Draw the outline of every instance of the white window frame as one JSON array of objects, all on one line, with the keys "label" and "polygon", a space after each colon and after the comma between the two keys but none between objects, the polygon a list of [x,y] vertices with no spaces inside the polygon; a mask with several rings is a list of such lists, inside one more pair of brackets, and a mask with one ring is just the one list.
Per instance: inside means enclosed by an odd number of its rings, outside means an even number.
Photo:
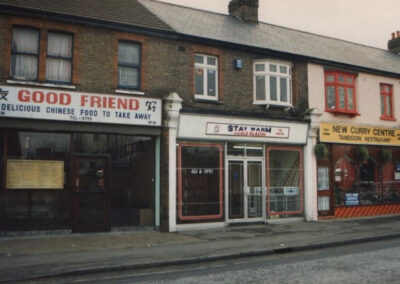
[{"label": "white window frame", "polygon": [[[292,105],[292,71],[291,73],[292,64],[288,62],[275,61],[271,60],[256,60],[253,64],[253,104],[262,105],[267,105],[267,107],[270,105],[276,106],[291,107]],[[256,82],[256,76],[264,76],[265,80],[265,100],[257,100],[256,95],[257,95]],[[270,95],[270,82],[269,77],[273,76],[277,78],[277,100],[271,100]],[[287,78],[287,102],[281,101],[280,94],[281,87],[280,82],[280,78]],[[265,65],[264,66],[264,71],[256,71],[256,66],[261,64]],[[270,64],[277,66],[276,72],[270,71]],[[286,67],[287,73],[282,73],[279,71],[281,67]]]},{"label": "white window frame", "polygon": [[[218,68],[219,64],[218,61],[218,57],[216,56],[204,54],[198,54],[196,53],[194,57],[199,56],[203,57],[203,63],[198,63],[194,62],[194,95],[195,99],[207,100],[218,101],[219,95],[219,91],[218,93],[219,87],[219,77]],[[197,94],[196,92],[196,88],[195,75],[196,69],[202,69],[203,71],[203,89],[204,93],[202,94]],[[208,75],[208,70],[214,70],[215,74],[215,96],[209,95],[208,92],[208,78],[207,73]],[[214,65],[207,64],[207,58],[211,58],[215,59],[216,64]]]}]

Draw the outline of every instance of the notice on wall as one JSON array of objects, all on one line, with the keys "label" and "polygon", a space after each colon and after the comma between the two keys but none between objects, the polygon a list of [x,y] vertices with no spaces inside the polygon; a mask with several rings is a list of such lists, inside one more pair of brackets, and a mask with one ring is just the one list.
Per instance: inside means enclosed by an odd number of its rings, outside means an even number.
[{"label": "notice on wall", "polygon": [[136,125],[161,126],[161,99],[136,97],[127,95],[99,94],[63,91],[47,89],[25,88],[0,85],[0,117],[10,117],[52,120],[93,123],[106,123]]},{"label": "notice on wall", "polygon": [[359,144],[395,146],[400,146],[400,130],[396,129],[376,127],[357,125],[337,124],[329,123],[321,123],[320,128],[320,141],[323,142],[337,143],[352,144]]},{"label": "notice on wall", "polygon": [[6,185],[7,189],[62,189],[64,186],[64,161],[27,160],[7,160],[7,164]]},{"label": "notice on wall", "polygon": [[206,132],[207,135],[219,135],[236,136],[272,138],[289,138],[289,127],[276,127],[265,125],[254,125],[234,124],[212,123],[207,123],[207,127]]}]

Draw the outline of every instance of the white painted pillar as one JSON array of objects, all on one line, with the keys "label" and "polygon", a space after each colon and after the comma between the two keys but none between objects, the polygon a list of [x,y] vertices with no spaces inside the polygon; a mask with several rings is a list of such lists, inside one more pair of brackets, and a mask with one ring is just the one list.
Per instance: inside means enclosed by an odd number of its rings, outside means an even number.
[{"label": "white painted pillar", "polygon": [[165,119],[163,123],[163,127],[168,128],[168,169],[169,191],[168,198],[169,210],[168,214],[169,218],[169,232],[176,232],[176,218],[177,214],[176,209],[176,197],[177,187],[176,172],[177,168],[176,153],[176,142],[179,123],[179,113],[182,107],[182,100],[177,93],[173,92],[164,98],[164,105]]},{"label": "white painted pillar", "polygon": [[317,186],[317,161],[314,152],[314,147],[317,142],[317,135],[319,127],[319,122],[313,122],[316,116],[322,115],[320,113],[314,112],[311,116],[311,122],[308,133],[306,146],[304,148],[304,182],[305,216],[306,221],[318,221],[318,209]]}]

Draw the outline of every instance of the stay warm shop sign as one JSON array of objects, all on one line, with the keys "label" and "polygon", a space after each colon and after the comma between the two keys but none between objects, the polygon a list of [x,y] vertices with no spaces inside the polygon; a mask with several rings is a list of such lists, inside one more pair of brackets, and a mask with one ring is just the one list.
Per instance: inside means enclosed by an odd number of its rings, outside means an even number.
[{"label": "stay warm shop sign", "polygon": [[44,89],[25,88],[4,86],[0,86],[0,117],[9,117],[54,120],[84,122],[138,125],[161,126],[161,100],[150,98],[140,98],[129,96],[98,94],[73,92]]}]

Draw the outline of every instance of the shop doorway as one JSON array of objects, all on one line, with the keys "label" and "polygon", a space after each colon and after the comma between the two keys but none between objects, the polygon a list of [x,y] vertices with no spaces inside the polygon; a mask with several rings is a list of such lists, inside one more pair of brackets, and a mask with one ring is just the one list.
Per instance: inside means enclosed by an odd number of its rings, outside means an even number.
[{"label": "shop doorway", "polygon": [[76,232],[96,232],[107,231],[109,230],[108,219],[108,199],[109,192],[108,183],[109,161],[109,156],[99,155],[80,155],[74,157],[73,200],[73,230]]},{"label": "shop doorway", "polygon": [[230,159],[228,162],[228,210],[229,223],[240,222],[253,222],[264,221],[266,209],[265,206],[266,202],[265,195],[265,179],[263,174],[264,162],[262,159]]}]

